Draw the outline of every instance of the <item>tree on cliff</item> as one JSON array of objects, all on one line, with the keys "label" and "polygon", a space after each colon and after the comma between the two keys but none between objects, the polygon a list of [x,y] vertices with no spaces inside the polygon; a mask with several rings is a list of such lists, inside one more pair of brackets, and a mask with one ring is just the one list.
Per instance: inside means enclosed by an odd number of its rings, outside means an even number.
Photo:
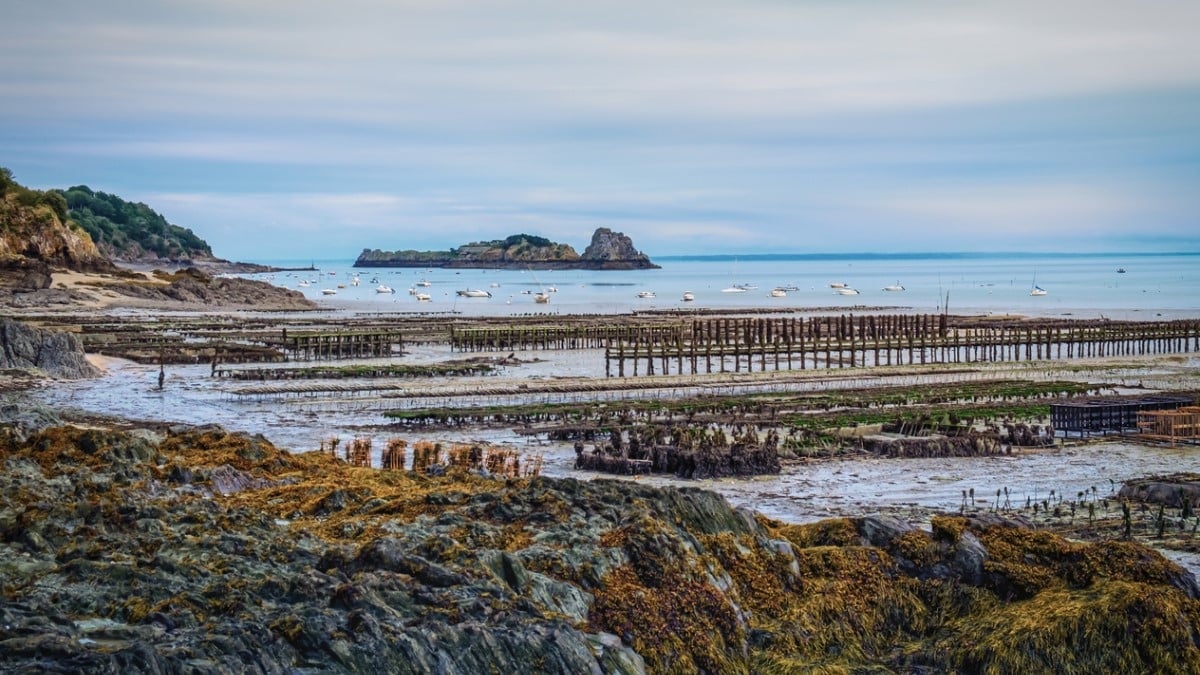
[{"label": "tree on cliff", "polygon": [[86,186],[75,186],[58,194],[68,208],[71,218],[88,233],[99,248],[115,259],[133,260],[151,257],[170,259],[212,258],[211,246],[189,229],[171,224],[161,215],[142,203],[128,202],[114,195],[92,190]]}]

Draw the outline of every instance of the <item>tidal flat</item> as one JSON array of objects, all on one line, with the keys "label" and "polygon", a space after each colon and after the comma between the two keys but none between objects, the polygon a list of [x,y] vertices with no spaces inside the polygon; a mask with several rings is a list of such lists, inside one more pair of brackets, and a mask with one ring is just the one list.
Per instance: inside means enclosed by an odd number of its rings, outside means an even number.
[{"label": "tidal flat", "polygon": [[[1130,506],[1120,486],[1145,476],[1200,472],[1194,446],[1149,444],[1127,437],[1064,441],[1047,430],[1049,403],[1069,397],[1197,391],[1197,360],[1190,347],[1055,358],[1026,358],[1010,361],[944,359],[924,348],[919,363],[871,364],[811,353],[790,370],[758,354],[722,356],[717,373],[606,377],[606,349],[506,349],[489,355],[489,374],[444,368],[467,356],[447,340],[471,318],[167,314],[157,312],[100,321],[43,316],[45,326],[73,330],[103,374],[91,380],[50,380],[22,393],[17,417],[33,409],[74,426],[16,425],[6,438],[5,541],[8,664],[18,667],[50,661],[135,672],[253,662],[258,673],[290,668],[465,672],[538,664],[548,672],[795,672],[873,668],[884,671],[1153,669],[1189,673],[1200,661],[1190,636],[1200,632],[1194,516],[1150,503]],[[675,444],[714,437],[774,444],[779,473],[698,480],[663,472],[618,476],[576,469],[579,453],[628,452],[643,442]],[[360,334],[402,332],[390,354],[303,363],[286,358],[285,335]],[[930,454],[899,457],[872,453],[867,442],[896,422],[903,437],[997,434],[984,455]],[[1173,629],[1153,644],[1130,644],[1111,616]],[[260,354],[278,348],[284,358],[236,365],[228,354]],[[262,370],[260,381],[215,376],[221,367]],[[298,377],[332,365],[349,368],[332,377]],[[603,323],[645,325],[645,317],[604,317]]]}]

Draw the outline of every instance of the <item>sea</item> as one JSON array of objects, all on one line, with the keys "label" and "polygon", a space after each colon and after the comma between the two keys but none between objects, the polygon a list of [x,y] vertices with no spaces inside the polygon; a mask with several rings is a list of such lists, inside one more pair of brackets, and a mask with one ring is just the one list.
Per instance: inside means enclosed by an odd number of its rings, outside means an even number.
[{"label": "sea", "polygon": [[[1170,253],[994,253],[798,254],[739,256],[655,256],[660,269],[623,271],[549,270],[544,269],[502,270],[391,268],[354,268],[352,259],[271,260],[252,261],[283,268],[313,267],[309,270],[243,275],[297,290],[330,309],[370,312],[438,312],[485,316],[548,314],[614,314],[648,310],[697,309],[733,310],[755,308],[844,312],[859,311],[947,312],[955,314],[1007,314],[1123,319],[1200,317],[1200,252]],[[492,297],[467,298],[456,292],[468,289],[488,291]],[[549,304],[535,304],[533,295],[543,290],[551,295]],[[379,286],[389,286],[395,293],[378,293]],[[838,291],[841,286],[859,291],[853,295]],[[1044,295],[1030,295],[1034,287],[1045,291]],[[428,301],[418,300],[417,292],[429,295]],[[782,295],[770,295],[775,288],[784,289]],[[685,292],[695,299],[684,301]]]}]

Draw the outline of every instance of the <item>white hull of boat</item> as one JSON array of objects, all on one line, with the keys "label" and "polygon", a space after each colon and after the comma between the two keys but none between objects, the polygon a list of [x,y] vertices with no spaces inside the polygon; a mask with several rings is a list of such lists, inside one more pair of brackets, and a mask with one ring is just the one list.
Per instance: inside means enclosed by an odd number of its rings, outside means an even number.
[{"label": "white hull of boat", "polygon": [[836,293],[840,295],[847,296],[855,296],[861,293],[857,290],[852,288],[846,287],[841,287],[836,289]]}]

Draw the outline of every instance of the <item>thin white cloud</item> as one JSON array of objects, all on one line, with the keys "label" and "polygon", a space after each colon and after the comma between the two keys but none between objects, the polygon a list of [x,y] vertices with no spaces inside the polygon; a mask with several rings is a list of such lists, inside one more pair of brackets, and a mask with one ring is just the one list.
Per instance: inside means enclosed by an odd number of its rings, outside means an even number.
[{"label": "thin white cloud", "polygon": [[439,246],[520,229],[575,242],[600,224],[629,230],[646,249],[669,251],[672,246],[829,248],[838,228],[854,228],[876,246],[941,245],[947,226],[962,230],[957,245],[996,240],[993,232],[1067,235],[1089,229],[1115,236],[1138,226],[1174,236],[1195,220],[1194,157],[1200,146],[1200,46],[1194,38],[1200,7],[1194,0],[1102,0],[849,3],[701,0],[687,4],[618,0],[595,4],[533,0],[200,2],[46,0],[7,8],[0,26],[0,156],[16,170],[45,166],[45,186],[108,183],[117,194],[144,201],[220,244],[251,249],[275,238],[292,246],[299,233],[321,247],[387,246],[381,232]]}]

